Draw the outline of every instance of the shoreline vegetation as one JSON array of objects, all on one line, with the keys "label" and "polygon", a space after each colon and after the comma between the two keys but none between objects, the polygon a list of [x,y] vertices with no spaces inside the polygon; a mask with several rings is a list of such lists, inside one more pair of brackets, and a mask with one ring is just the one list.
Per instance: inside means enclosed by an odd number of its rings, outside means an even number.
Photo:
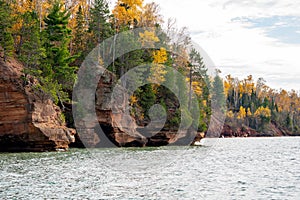
[{"label": "shoreline vegetation", "polygon": [[[15,145],[21,145],[19,149],[37,149],[42,150],[65,149],[69,147],[84,147],[75,129],[72,111],[72,90],[77,78],[77,72],[87,56],[95,47],[106,39],[120,33],[127,33],[125,40],[116,44],[110,52],[132,45],[153,46],[153,49],[139,49],[116,58],[108,68],[110,84],[102,82],[106,88],[112,88],[121,77],[137,66],[150,62],[150,69],[135,71],[134,77],[147,76],[150,83],[140,87],[130,96],[124,96],[130,107],[130,116],[139,128],[151,124],[151,119],[167,121],[158,134],[142,137],[134,127],[115,127],[112,122],[118,118],[111,115],[111,110],[101,107],[106,98],[100,96],[106,93],[97,89],[99,105],[97,105],[100,126],[104,129],[108,139],[118,146],[157,146],[170,144],[187,135],[176,134],[182,124],[189,131],[193,130],[198,133],[194,141],[201,141],[205,132],[207,137],[213,137],[207,134],[214,108],[226,117],[223,130],[214,137],[255,137],[278,136],[300,136],[300,93],[294,90],[288,91],[283,89],[275,90],[268,86],[262,77],[255,81],[251,75],[241,80],[228,74],[223,80],[220,70],[216,69],[214,76],[210,76],[200,53],[192,47],[191,38],[186,28],[178,29],[174,20],[166,20],[159,12],[159,6],[155,3],[146,3],[142,0],[118,0],[111,11],[106,0],[87,1],[83,0],[72,1],[56,0],[34,0],[0,0],[0,50],[1,54],[0,97],[0,150],[6,150]],[[96,148],[100,139],[94,133],[89,136],[89,144]],[[134,86],[138,80],[131,80],[125,83],[127,88]],[[134,33],[129,31],[144,27],[154,27]],[[130,129],[135,132],[129,137],[125,131]],[[164,109],[156,109],[152,106],[158,104]],[[165,47],[154,48],[158,42]],[[41,105],[49,106],[47,111],[43,110]],[[36,121],[43,124],[42,128],[36,125]],[[99,66],[104,58],[98,57]],[[40,117],[34,119],[33,113]],[[21,96],[24,101],[20,101]]]}]

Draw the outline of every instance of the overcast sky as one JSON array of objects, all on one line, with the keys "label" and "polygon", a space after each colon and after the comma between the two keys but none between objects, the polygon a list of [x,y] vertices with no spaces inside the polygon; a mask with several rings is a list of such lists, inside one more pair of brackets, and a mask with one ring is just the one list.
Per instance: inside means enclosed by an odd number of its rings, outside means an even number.
[{"label": "overcast sky", "polygon": [[[161,8],[161,13],[165,19],[170,18],[175,18],[179,27],[186,26],[189,30],[193,40],[205,50],[214,63],[222,72],[223,76],[230,74],[236,77],[243,78],[252,73],[255,79],[262,77],[266,80],[268,85],[276,89],[282,88],[300,90],[300,0],[154,0]],[[153,2],[150,0],[145,0],[145,2]]]}]

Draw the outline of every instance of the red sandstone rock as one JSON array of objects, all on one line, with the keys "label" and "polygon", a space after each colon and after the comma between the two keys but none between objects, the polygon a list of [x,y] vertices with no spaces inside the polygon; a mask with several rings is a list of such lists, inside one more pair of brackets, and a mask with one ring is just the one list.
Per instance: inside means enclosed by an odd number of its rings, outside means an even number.
[{"label": "red sandstone rock", "polygon": [[60,108],[53,104],[53,103],[50,99],[43,100],[33,91],[29,85],[23,87],[22,72],[22,65],[13,60],[9,62],[5,63],[0,59],[0,151],[49,151],[57,149],[67,149],[69,144],[74,141],[75,130],[67,128],[61,118],[61,113]]},{"label": "red sandstone rock", "polygon": [[[76,128],[79,129],[78,133],[80,139],[86,147],[111,147],[115,146],[124,147],[141,147],[145,146],[147,139],[136,130],[137,126],[135,121],[126,110],[128,107],[127,95],[125,90],[120,87],[115,90],[116,99],[115,97],[112,101],[112,95],[117,86],[115,76],[111,73],[106,71],[101,77],[97,86],[96,95],[95,93],[96,98],[94,108],[89,108],[89,106],[82,106],[87,110],[91,109],[91,110],[95,109],[97,118],[95,121],[93,118],[92,111],[87,111],[82,118],[75,118]],[[75,92],[81,93],[77,95],[83,97],[93,92],[92,90],[84,89],[79,89]]]}]

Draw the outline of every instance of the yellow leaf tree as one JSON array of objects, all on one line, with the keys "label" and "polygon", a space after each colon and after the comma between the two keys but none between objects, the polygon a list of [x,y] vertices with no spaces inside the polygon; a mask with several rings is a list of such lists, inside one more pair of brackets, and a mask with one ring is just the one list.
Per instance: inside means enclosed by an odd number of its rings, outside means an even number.
[{"label": "yellow leaf tree", "polygon": [[271,114],[271,110],[267,107],[264,107],[262,106],[258,108],[254,114],[255,117],[259,118],[263,121],[268,122],[270,121]]},{"label": "yellow leaf tree", "polygon": [[150,69],[151,75],[149,79],[150,82],[161,83],[165,81],[165,75],[167,72],[165,69],[164,63],[168,60],[168,56],[167,52],[165,48],[162,48],[153,52],[153,62]]},{"label": "yellow leaf tree", "polygon": [[117,29],[122,29],[120,28],[125,27],[129,26],[131,28],[136,27],[140,21],[140,18],[142,14],[143,6],[143,0],[118,0],[112,12],[115,18],[115,24]]},{"label": "yellow leaf tree", "polygon": [[246,109],[242,106],[241,106],[237,116],[238,119],[243,120],[246,116]]},{"label": "yellow leaf tree", "polygon": [[141,17],[140,16],[139,26],[146,27],[154,27],[158,24],[164,23],[163,22],[162,16],[159,13],[159,8],[158,4],[157,4],[153,2],[148,4],[147,4],[143,7],[143,11]]},{"label": "yellow leaf tree", "polygon": [[143,47],[145,47],[145,46],[149,48],[150,47],[154,47],[154,45],[155,43],[160,41],[158,37],[156,35],[154,31],[150,31],[146,30],[145,31],[144,33],[139,33],[140,39],[140,41]]}]

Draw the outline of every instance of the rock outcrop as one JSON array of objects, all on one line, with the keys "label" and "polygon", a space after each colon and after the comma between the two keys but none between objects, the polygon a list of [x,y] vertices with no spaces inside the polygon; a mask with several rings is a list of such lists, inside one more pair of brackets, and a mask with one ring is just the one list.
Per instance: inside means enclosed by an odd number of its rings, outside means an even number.
[{"label": "rock outcrop", "polygon": [[[85,147],[112,147],[116,146],[121,147],[141,147],[145,146],[147,139],[136,130],[137,127],[134,119],[130,115],[127,109],[128,98],[125,91],[122,87],[116,86],[116,81],[115,76],[106,70],[103,75],[99,79],[95,96],[95,104],[90,110],[89,106],[80,106],[84,108],[86,113],[81,117],[76,117],[78,109],[74,114],[76,126],[80,140],[82,141]],[[93,95],[93,90],[82,88],[76,90],[77,96],[83,97],[89,95]],[[95,121],[92,114],[90,114],[95,111],[97,119]],[[111,99],[114,92],[115,98]],[[87,103],[83,100],[82,104]],[[76,87],[81,87],[80,85]]]},{"label": "rock outcrop", "polygon": [[245,126],[237,127],[233,127],[227,124],[226,123],[223,127],[223,129],[220,136],[223,137],[253,137],[257,135],[258,134],[255,130]]},{"label": "rock outcrop", "polygon": [[60,108],[53,104],[52,100],[41,98],[30,84],[34,84],[35,80],[31,79],[30,83],[26,85],[22,77],[22,65],[13,60],[4,63],[0,57],[0,151],[50,151],[60,149],[67,149],[69,144],[74,141],[75,130],[67,128],[65,125],[62,117]]},{"label": "rock outcrop", "polygon": [[264,129],[259,132],[249,127],[244,125],[234,126],[226,124],[223,127],[223,129],[221,133],[221,137],[272,137],[289,136],[293,136],[293,134],[289,131],[284,128],[280,127],[276,124],[272,122],[266,125],[265,125]]},{"label": "rock outcrop", "polygon": [[[171,144],[183,145],[187,145],[191,143],[195,137],[190,131],[180,133],[169,131],[162,131],[158,130],[152,133],[153,130],[148,131],[142,130],[146,127],[137,127],[137,124],[134,118],[130,115],[130,111],[127,91],[121,86],[116,84],[117,81],[115,75],[100,68],[103,73],[100,77],[94,79],[99,79],[96,89],[91,86],[85,87],[85,83],[77,85],[75,101],[80,102],[79,108],[84,106],[85,114],[81,114],[80,109],[75,107],[79,113],[75,113],[75,122],[79,137],[86,147],[112,147],[116,146],[121,147],[133,147],[156,146],[163,146]],[[90,72],[88,71],[84,72],[84,67],[82,67],[79,77],[84,76]],[[95,93],[95,103],[92,99],[86,100],[85,98]],[[96,68],[91,71],[99,70],[99,68]],[[81,117],[76,117],[76,115],[82,115]],[[94,111],[97,119],[95,120]],[[90,100],[90,104],[86,102]]]}]

